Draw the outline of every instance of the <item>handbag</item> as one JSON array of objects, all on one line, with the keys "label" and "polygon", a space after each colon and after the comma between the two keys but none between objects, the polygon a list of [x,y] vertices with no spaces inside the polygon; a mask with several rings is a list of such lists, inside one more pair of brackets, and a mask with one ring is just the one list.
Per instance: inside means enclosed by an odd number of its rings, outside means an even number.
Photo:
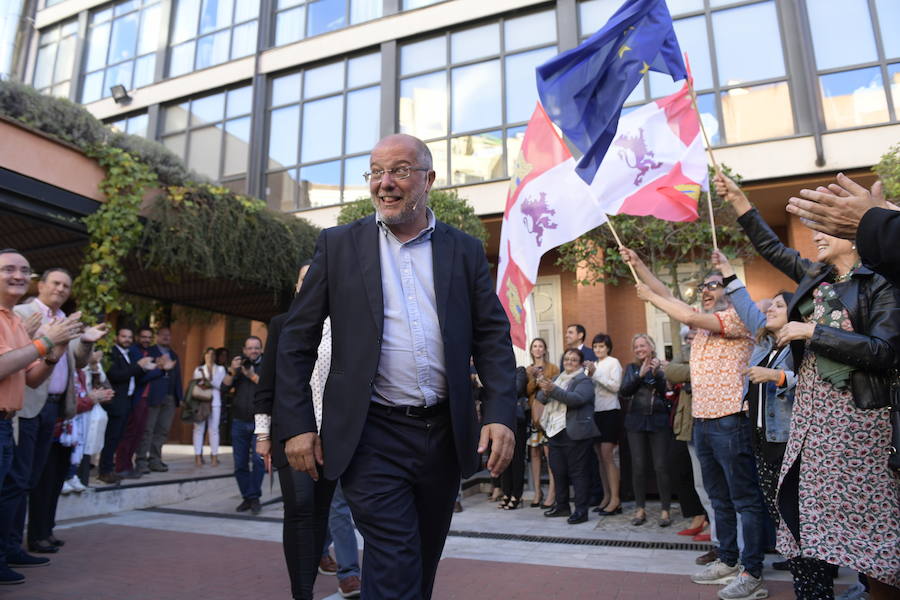
[{"label": "handbag", "polygon": [[201,378],[195,380],[196,382],[191,391],[191,397],[200,402],[203,403],[211,402],[213,398],[213,390],[211,380],[211,376],[205,368],[204,366],[201,371]]},{"label": "handbag", "polygon": [[99,404],[95,404],[88,415],[84,444],[84,455],[92,455],[101,451],[103,447],[105,439],[105,432],[108,421],[108,413]]}]

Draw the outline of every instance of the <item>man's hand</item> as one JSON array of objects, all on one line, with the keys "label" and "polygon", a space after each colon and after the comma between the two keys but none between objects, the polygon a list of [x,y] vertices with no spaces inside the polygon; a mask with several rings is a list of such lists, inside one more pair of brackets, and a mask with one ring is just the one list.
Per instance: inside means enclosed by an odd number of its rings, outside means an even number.
[{"label": "man's hand", "polygon": [[150,356],[146,356],[138,360],[137,363],[143,370],[148,371],[155,369],[156,365],[154,361],[154,358]]},{"label": "man's hand", "polygon": [[317,467],[324,464],[322,447],[320,437],[315,432],[309,432],[289,438],[285,445],[285,453],[291,467],[298,471],[307,473],[314,481],[318,481],[319,476]]},{"label": "man's hand", "polygon": [[715,175],[713,181],[715,186],[715,190],[717,195],[724,198],[735,210],[739,217],[750,210],[752,206],[746,196],[734,180],[726,176],[720,172]]},{"label": "man's hand", "polygon": [[626,247],[620,246],[618,249],[621,256],[624,262],[631,265],[636,268],[644,263],[641,260],[637,253],[630,249]]},{"label": "man's hand", "polygon": [[729,277],[735,274],[734,270],[728,259],[724,253],[717,249],[713,251],[711,259],[713,266],[721,272],[724,277]]},{"label": "man's hand", "polygon": [[502,424],[494,423],[482,426],[478,449],[478,453],[484,454],[490,445],[491,453],[487,465],[492,477],[499,477],[511,462],[515,445],[515,438],[512,430]]},{"label": "man's hand", "polygon": [[86,344],[94,344],[109,332],[109,326],[105,323],[101,323],[101,324],[85,329],[81,336],[80,340]]},{"label": "man's hand", "polygon": [[36,337],[35,335],[40,328],[42,323],[42,316],[40,312],[33,312],[28,318],[24,320],[23,324],[28,335],[32,339]]},{"label": "man's hand", "polygon": [[81,314],[80,312],[61,319],[54,319],[43,327],[37,333],[48,337],[54,345],[64,344],[80,336],[83,329],[83,324],[79,321]]},{"label": "man's hand", "polygon": [[263,459],[266,473],[271,473],[272,466],[272,462],[271,450],[272,444],[271,440],[261,440],[257,439],[256,446],[256,453]]},{"label": "man's hand", "polygon": [[231,363],[229,367],[229,371],[232,376],[237,374],[238,370],[240,370],[242,366],[243,356],[236,356],[232,358]]},{"label": "man's hand", "polygon": [[744,370],[743,374],[749,377],[750,381],[755,384],[770,382],[776,383],[780,380],[782,371],[758,366],[755,366]]},{"label": "man's hand", "polygon": [[812,337],[815,330],[816,323],[806,323],[795,321],[791,321],[782,327],[776,334],[776,344],[781,347],[794,340],[806,340]]},{"label": "man's hand", "polygon": [[891,208],[884,198],[883,185],[879,179],[873,186],[871,192],[840,172],[834,184],[815,190],[804,189],[799,192],[801,198],[790,197],[786,211],[800,217],[804,224],[811,229],[844,239],[855,239],[860,219],[868,210],[875,207]]},{"label": "man's hand", "polygon": [[169,371],[173,369],[176,365],[177,361],[173,360],[170,356],[163,354],[157,359],[157,363],[160,368],[165,371]]}]

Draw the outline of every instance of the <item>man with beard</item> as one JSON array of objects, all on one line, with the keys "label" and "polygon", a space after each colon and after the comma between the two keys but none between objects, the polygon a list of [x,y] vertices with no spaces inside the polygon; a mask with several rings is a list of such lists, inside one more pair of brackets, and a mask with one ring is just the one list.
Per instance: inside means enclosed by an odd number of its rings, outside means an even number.
[{"label": "man with beard", "polygon": [[[747,366],[753,345],[751,337],[725,292],[726,281],[718,270],[709,272],[698,289],[701,295],[702,312],[674,297],[666,285],[659,281],[633,251],[621,247],[622,258],[634,267],[642,283],[637,284],[638,296],[689,327],[698,329],[691,346],[690,371],[692,386],[693,441],[700,464],[703,482],[713,508],[719,545],[718,558],[691,578],[697,584],[728,585],[718,593],[722,600],[761,598],[768,595],[762,577],[764,551],[765,505],[758,482],[751,442],[751,423],[742,405],[743,391],[743,371]],[[736,514],[740,514],[744,542],[743,553],[739,554]]]},{"label": "man with beard", "polygon": [[171,330],[167,327],[160,327],[156,334],[156,345],[149,348],[149,353],[162,367],[161,376],[150,382],[149,386],[147,416],[142,438],[136,452],[135,468],[142,474],[168,471],[168,467],[162,460],[162,447],[166,442],[176,409],[182,400],[181,372],[178,355],[171,346]]}]

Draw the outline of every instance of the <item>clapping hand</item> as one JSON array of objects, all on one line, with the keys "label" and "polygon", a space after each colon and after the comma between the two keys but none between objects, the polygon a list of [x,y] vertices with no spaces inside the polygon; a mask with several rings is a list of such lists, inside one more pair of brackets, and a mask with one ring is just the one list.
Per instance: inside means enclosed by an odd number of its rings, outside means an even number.
[{"label": "clapping hand", "polygon": [[37,336],[45,336],[55,345],[65,344],[71,340],[76,338],[82,333],[84,325],[79,321],[81,313],[77,312],[65,318],[55,318],[40,327],[36,333]]},{"label": "clapping hand", "polygon": [[145,356],[138,360],[137,363],[143,370],[148,371],[155,369],[157,366],[155,362],[153,357],[149,356]]},{"label": "clapping hand", "polygon": [[40,312],[34,312],[24,320],[23,324],[29,337],[33,339],[40,328],[42,323],[42,316]]},{"label": "clapping hand", "polygon": [[114,391],[110,388],[96,388],[91,391],[89,395],[95,404],[100,404],[108,402],[112,399],[114,395]]},{"label": "clapping hand", "polygon": [[85,329],[80,338],[85,344],[91,344],[95,343],[108,333],[109,327],[107,323],[102,323],[95,326]]}]

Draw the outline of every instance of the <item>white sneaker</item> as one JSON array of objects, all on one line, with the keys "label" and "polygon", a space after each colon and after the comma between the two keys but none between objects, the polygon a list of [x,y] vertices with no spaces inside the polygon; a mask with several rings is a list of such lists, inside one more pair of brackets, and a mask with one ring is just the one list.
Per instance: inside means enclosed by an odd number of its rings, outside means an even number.
[{"label": "white sneaker", "polygon": [[83,493],[87,488],[80,480],[77,475],[74,476],[66,481],[75,493]]},{"label": "white sneaker", "polygon": [[68,495],[75,492],[75,490],[72,486],[70,482],[72,480],[66,480],[63,485],[61,490],[61,494],[64,495]]},{"label": "white sneaker", "polygon": [[718,592],[718,597],[722,600],[758,600],[766,598],[770,595],[764,586],[762,578],[755,578],[746,571],[743,571],[726,586]]},{"label": "white sneaker", "polygon": [[729,566],[717,558],[716,560],[708,564],[700,571],[691,576],[691,581],[698,584],[721,585],[728,584],[738,576],[744,568],[738,563],[734,566]]}]

